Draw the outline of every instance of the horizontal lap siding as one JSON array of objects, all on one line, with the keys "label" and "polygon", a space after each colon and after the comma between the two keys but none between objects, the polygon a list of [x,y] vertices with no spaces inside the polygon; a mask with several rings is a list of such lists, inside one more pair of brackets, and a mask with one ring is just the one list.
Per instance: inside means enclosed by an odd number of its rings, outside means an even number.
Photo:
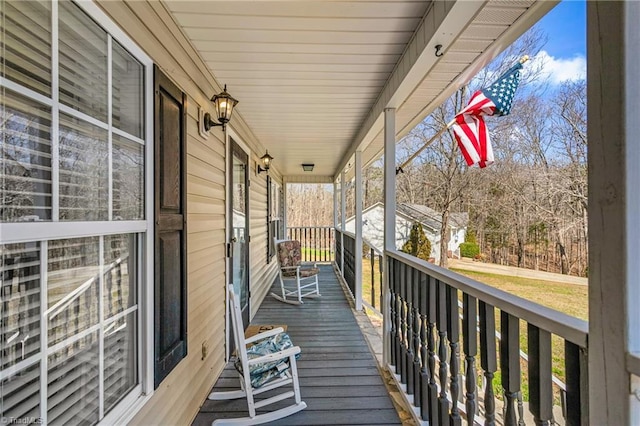
[{"label": "horizontal lap siding", "polygon": [[[165,26],[162,5],[139,1],[127,3],[116,1],[101,1],[100,6],[117,23],[151,56],[156,64],[188,94],[187,140],[188,302],[188,354],[161,384],[150,400],[134,418],[130,424],[190,424],[224,366],[225,330],[225,195],[225,149],[220,128],[215,128],[206,140],[198,132],[198,104],[211,107],[209,100],[211,93],[204,93],[202,88],[209,91],[210,84],[200,68],[183,49],[172,31]],[[209,355],[202,361],[201,350],[203,342],[209,346]]]}]

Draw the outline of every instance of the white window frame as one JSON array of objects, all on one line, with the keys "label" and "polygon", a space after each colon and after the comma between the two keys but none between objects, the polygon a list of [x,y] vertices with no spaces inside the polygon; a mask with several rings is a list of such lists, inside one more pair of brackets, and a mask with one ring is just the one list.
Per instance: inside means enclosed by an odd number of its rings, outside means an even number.
[{"label": "white window frame", "polygon": [[[97,236],[102,240],[104,235],[138,233],[141,244],[138,251],[138,295],[137,351],[139,382],[109,413],[100,420],[98,424],[126,424],[150,398],[154,390],[154,330],[153,293],[154,271],[154,184],[153,60],[91,0],[75,0],[73,1],[108,33],[108,117],[109,143],[113,132],[145,145],[145,219],[129,221],[59,222],[59,159],[58,155],[59,133],[59,111],[105,128],[104,123],[99,123],[82,113],[59,103],[58,86],[58,0],[51,0],[51,47],[52,51],[51,66],[51,99],[0,76],[0,87],[6,87],[51,108],[52,120],[52,220],[47,222],[11,223],[0,223],[0,244],[7,244],[36,241],[40,242],[41,260],[46,260],[49,240]],[[115,40],[128,50],[144,67],[144,139],[137,138],[113,127],[111,113],[111,64],[112,40]],[[46,267],[41,270],[41,349],[38,357],[45,360],[52,348],[47,347],[47,323],[44,314],[47,305],[46,280],[47,272]],[[46,424],[47,408],[47,364],[41,361],[41,382],[40,399],[41,415]],[[109,149],[109,219],[111,219],[111,156],[113,152]],[[100,366],[104,361],[104,354],[100,353]]]}]

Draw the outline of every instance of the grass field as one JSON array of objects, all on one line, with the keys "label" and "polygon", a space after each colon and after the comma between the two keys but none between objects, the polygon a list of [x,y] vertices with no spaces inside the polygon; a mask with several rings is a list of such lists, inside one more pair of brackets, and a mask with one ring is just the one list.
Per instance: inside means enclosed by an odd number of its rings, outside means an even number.
[{"label": "grass field", "polygon": [[302,261],[312,261],[325,262],[333,261],[333,254],[330,249],[314,249],[303,247],[302,246],[301,251]]},{"label": "grass field", "polygon": [[[372,305],[371,292],[371,259],[363,259],[362,269],[363,279],[363,300],[368,303]],[[379,272],[379,261],[377,255],[374,260],[375,261],[374,268],[374,275],[375,305],[376,309],[380,310],[380,304],[381,284],[380,280],[381,276]]]},{"label": "grass field", "polygon": [[[588,321],[588,287],[579,285],[494,274],[453,269],[456,272],[491,286],[578,318]],[[556,336],[552,336],[552,370],[554,375],[564,382],[565,378],[564,355],[564,340]],[[520,325],[520,349],[527,353],[527,324],[521,320]],[[526,401],[528,394],[528,384],[525,376],[522,385],[522,390]],[[497,393],[500,386],[500,375],[498,370],[494,382]],[[521,361],[521,371],[526,372],[527,364]],[[499,331],[499,314],[496,314],[496,326]],[[556,403],[559,403],[559,395],[556,391]]]},{"label": "grass field", "polygon": [[450,269],[456,272],[491,286],[567,314],[584,320],[588,320],[588,287],[579,285],[537,280],[528,278],[517,277],[464,270],[456,269]]}]

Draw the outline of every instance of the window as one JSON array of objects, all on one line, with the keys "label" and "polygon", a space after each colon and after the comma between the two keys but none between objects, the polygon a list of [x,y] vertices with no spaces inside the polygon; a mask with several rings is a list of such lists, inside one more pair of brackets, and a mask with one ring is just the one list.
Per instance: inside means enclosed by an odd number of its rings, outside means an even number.
[{"label": "window", "polygon": [[153,228],[146,204],[149,133],[144,110],[150,95],[150,60],[92,4],[80,6],[68,0],[52,1],[4,1],[0,30],[4,37],[3,66],[0,70],[0,137],[4,140],[0,154],[0,299],[0,417],[17,420],[40,418],[48,424],[96,424],[124,399],[141,394],[143,381],[142,362],[140,349],[142,285],[152,259],[145,248]]},{"label": "window", "polygon": [[270,262],[275,253],[275,248],[274,239],[285,239],[284,224],[284,208],[282,188],[267,175],[267,259],[267,263]]}]

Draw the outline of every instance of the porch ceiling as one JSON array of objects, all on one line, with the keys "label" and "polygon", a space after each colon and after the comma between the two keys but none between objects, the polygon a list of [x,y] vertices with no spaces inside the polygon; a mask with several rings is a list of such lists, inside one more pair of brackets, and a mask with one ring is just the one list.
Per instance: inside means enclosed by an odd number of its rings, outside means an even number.
[{"label": "porch ceiling", "polygon": [[[240,101],[236,114],[240,114],[260,141],[275,158],[274,165],[283,175],[289,177],[302,174],[301,163],[315,163],[314,176],[335,176],[357,148],[365,150],[365,162],[376,158],[382,147],[382,111],[384,107],[397,107],[397,129],[400,137],[432,111],[437,102],[455,89],[455,83],[468,78],[491,57],[498,53],[556,3],[552,2],[527,0],[477,2],[460,0],[456,2],[402,1],[206,1],[165,1],[166,6],[220,84],[227,84],[229,92]],[[435,58],[433,48],[437,43],[444,46],[445,56]]]}]

